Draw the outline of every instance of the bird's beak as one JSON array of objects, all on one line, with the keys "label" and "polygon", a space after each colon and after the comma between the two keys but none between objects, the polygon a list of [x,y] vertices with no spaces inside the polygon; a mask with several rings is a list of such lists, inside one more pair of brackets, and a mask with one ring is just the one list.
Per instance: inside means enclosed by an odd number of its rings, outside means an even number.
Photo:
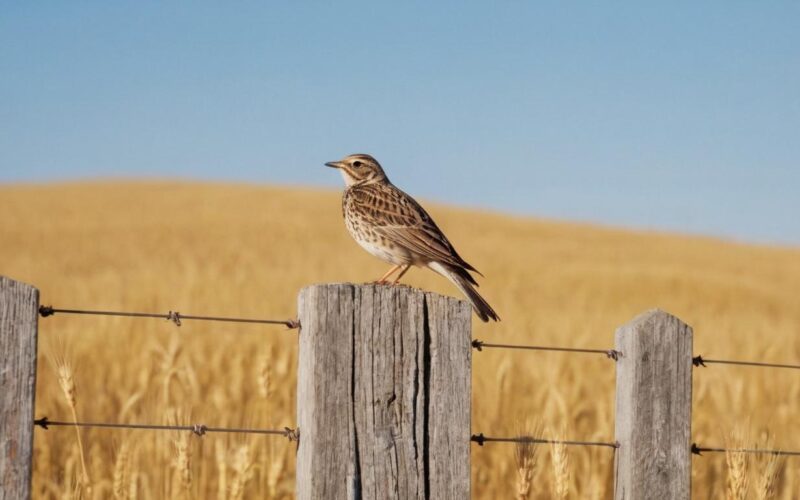
[{"label": "bird's beak", "polygon": [[340,168],[343,166],[342,162],[332,161],[333,162],[328,162],[324,164],[327,166],[333,168]]}]

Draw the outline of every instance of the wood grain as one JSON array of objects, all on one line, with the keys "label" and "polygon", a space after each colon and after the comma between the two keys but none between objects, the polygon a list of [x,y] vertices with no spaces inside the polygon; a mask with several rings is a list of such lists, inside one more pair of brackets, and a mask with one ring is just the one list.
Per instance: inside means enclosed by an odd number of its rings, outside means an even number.
[{"label": "wood grain", "polygon": [[471,309],[466,302],[401,286],[331,284],[310,286],[302,290],[299,297],[300,339],[297,410],[300,435],[297,463],[297,499],[336,498],[390,499],[469,498],[469,457],[471,369]]},{"label": "wood grain", "polygon": [[615,499],[689,499],[691,495],[691,456],[690,451],[692,384],[692,329],[677,318],[661,310],[652,310],[642,314],[616,331],[616,349],[623,354],[617,362],[616,403],[616,438],[620,445],[616,452],[615,475]]},{"label": "wood grain", "polygon": [[0,499],[30,499],[32,462],[34,405],[36,378],[38,312],[39,291],[31,286],[0,276],[0,352],[2,356],[0,367],[0,477],[1,482]]}]

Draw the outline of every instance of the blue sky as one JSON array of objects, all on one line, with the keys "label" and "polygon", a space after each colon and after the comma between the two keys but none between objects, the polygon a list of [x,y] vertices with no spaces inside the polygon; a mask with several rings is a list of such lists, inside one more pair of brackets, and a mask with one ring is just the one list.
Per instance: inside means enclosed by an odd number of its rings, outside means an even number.
[{"label": "blue sky", "polygon": [[744,241],[800,243],[800,2],[670,2],[655,6],[639,2],[277,2],[75,2],[0,2],[0,182],[106,177],[174,177],[339,187],[341,180],[321,164],[353,152],[369,152],[380,160],[395,183],[418,197],[541,217],[592,221],[615,225],[717,235]]}]

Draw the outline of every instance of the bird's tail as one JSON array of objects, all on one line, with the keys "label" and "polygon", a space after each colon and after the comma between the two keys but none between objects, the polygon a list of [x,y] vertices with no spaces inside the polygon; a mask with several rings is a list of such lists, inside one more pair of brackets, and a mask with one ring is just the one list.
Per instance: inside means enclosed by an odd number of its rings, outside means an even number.
[{"label": "bird's tail", "polygon": [[431,269],[447,278],[464,294],[471,304],[474,310],[481,320],[488,323],[489,319],[499,322],[500,318],[492,308],[475,289],[472,285],[475,282],[465,269],[437,262],[432,262],[428,264]]}]

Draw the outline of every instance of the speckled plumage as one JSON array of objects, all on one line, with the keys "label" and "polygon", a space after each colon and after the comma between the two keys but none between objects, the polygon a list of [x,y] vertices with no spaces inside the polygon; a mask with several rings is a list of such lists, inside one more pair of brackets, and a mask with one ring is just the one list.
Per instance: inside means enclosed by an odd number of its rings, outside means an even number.
[{"label": "speckled plumage", "polygon": [[460,257],[453,246],[423,207],[410,196],[393,185],[388,179],[379,163],[369,155],[359,154],[349,156],[338,162],[330,162],[325,165],[340,169],[347,186],[343,194],[342,209],[346,227],[357,243],[371,254],[396,266],[377,282],[381,282],[399,268],[403,268],[395,284],[410,266],[428,267],[447,278],[457,286],[471,302],[476,312],[483,321],[499,320],[498,316],[485,300],[472,288],[478,284],[468,271],[478,271]]}]

